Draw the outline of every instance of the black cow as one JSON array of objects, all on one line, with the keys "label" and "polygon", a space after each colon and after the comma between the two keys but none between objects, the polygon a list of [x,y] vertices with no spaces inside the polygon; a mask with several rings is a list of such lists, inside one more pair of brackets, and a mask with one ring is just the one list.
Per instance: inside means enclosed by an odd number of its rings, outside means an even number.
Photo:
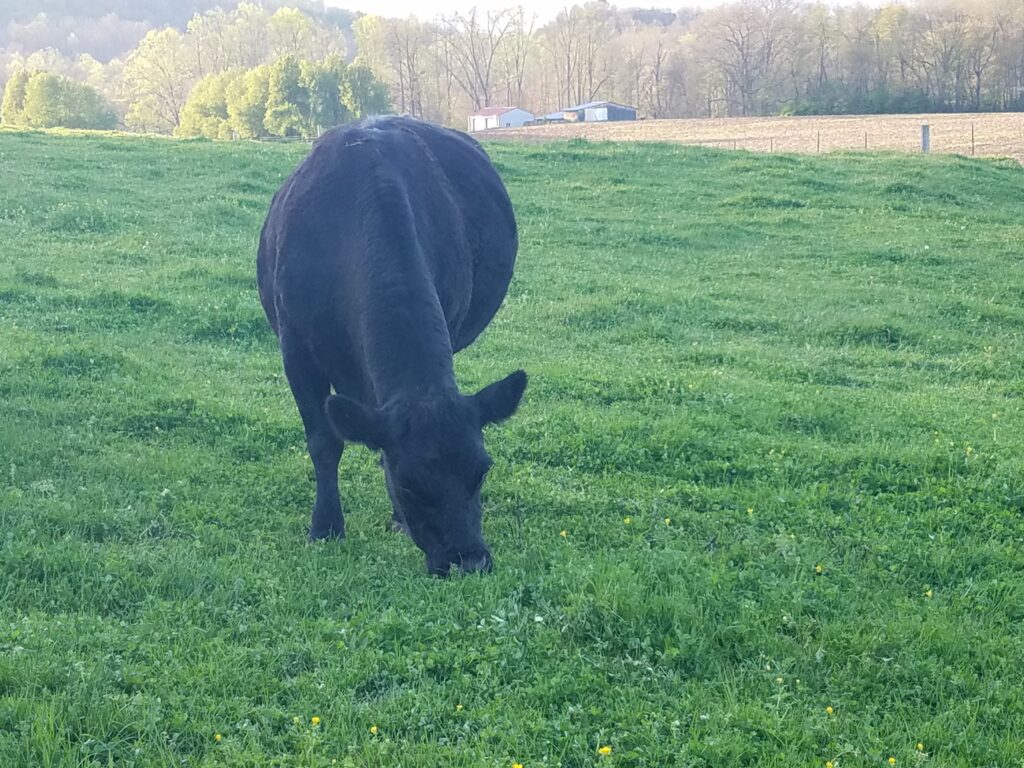
[{"label": "black cow", "polygon": [[467,135],[408,118],[386,117],[325,134],[274,197],[261,235],[258,258],[259,294],[268,319],[279,339],[285,371],[302,418],[318,484],[309,538],[343,537],[344,525],[338,490],[338,466],[345,441],[358,442],[380,452],[395,526],[405,530],[425,553],[429,572],[444,576],[453,564],[468,572],[492,569],[492,559],[482,537],[480,490],[491,463],[482,441],[482,426],[506,419],[516,411],[526,386],[526,374],[520,370],[468,397],[459,392],[453,370],[453,354],[472,343],[492,319],[506,294],[517,252],[517,227],[507,192],[481,146]]}]

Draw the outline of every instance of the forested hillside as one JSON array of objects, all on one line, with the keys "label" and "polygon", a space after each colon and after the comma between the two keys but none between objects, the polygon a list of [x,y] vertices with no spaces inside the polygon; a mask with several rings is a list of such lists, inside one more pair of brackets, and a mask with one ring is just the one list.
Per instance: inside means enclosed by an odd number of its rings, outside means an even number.
[{"label": "forested hillside", "polygon": [[[447,13],[433,18],[389,18],[324,7],[323,0],[268,0],[264,3],[197,0],[182,3],[112,0],[16,0],[0,13],[0,81],[20,70],[51,72],[87,85],[108,101],[122,127],[138,131],[180,132],[186,101],[205,78],[235,72],[229,80],[287,57],[329,68],[334,58],[362,67],[352,82],[383,87],[394,110],[460,126],[469,112],[485,106],[518,105],[540,115],[595,98],[637,106],[641,117],[721,117],[761,115],[1024,111],[1024,3],[1019,0],[948,0],[831,5],[790,0],[739,0],[706,10],[666,10],[617,7],[601,0],[566,7],[546,23],[521,8]],[[308,79],[297,109],[306,116],[289,121],[294,133],[323,125],[314,114],[317,85]],[[217,101],[216,117],[229,121],[226,97]]]}]

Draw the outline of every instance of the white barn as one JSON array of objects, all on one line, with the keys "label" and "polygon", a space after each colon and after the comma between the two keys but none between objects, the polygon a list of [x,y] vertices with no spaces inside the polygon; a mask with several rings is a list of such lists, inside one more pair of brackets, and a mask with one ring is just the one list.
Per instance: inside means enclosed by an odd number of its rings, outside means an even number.
[{"label": "white barn", "polygon": [[520,127],[536,119],[532,113],[517,107],[485,107],[469,115],[468,122],[468,132],[477,132],[495,128]]}]

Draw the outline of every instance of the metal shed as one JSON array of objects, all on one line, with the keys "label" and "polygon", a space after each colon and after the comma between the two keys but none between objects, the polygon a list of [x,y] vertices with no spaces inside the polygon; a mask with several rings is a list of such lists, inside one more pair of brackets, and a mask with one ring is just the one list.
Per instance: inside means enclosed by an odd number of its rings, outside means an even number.
[{"label": "metal shed", "polygon": [[636,108],[608,101],[594,101],[573,106],[563,110],[564,118],[569,121],[586,122],[629,121],[637,120],[638,112]]},{"label": "metal shed", "polygon": [[473,132],[488,130],[494,128],[519,127],[533,121],[535,116],[528,111],[515,107],[485,107],[468,116],[468,131]]}]

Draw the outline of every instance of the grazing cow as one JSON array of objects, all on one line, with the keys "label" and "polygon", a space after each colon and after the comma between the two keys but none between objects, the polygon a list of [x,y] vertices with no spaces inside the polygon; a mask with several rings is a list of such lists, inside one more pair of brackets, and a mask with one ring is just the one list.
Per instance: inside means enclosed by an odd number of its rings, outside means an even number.
[{"label": "grazing cow", "polygon": [[409,118],[386,117],[326,133],[275,195],[259,240],[258,289],[268,320],[279,340],[285,371],[301,416],[317,483],[310,538],[343,537],[344,525],[338,490],[338,467],[345,442],[359,442],[380,453],[395,527],[406,531],[425,554],[429,572],[445,576],[453,564],[467,572],[491,570],[493,561],[482,537],[480,490],[491,463],[482,441],[482,427],[509,418],[518,407],[528,379],[520,370],[468,397],[458,391],[452,355],[472,343],[492,319],[506,294],[517,252],[517,228],[507,191],[480,145],[466,135]]}]

